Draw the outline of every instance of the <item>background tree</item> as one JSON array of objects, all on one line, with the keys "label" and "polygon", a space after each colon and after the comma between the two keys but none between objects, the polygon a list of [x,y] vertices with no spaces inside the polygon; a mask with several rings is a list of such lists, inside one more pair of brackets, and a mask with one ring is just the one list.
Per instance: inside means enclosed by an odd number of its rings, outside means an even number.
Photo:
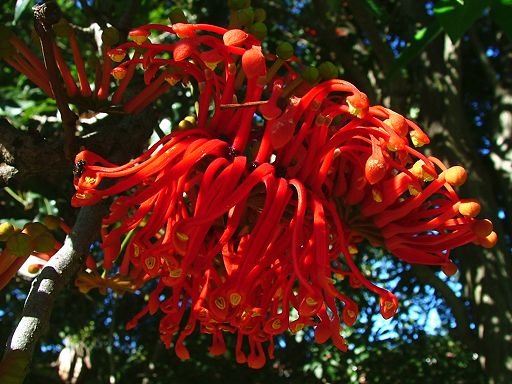
[{"label": "background tree", "polygon": [[[449,164],[460,163],[469,169],[470,179],[461,194],[476,196],[481,201],[485,216],[492,218],[501,241],[490,251],[468,245],[455,256],[460,273],[448,279],[429,267],[407,266],[369,248],[367,262],[377,277],[398,290],[402,305],[398,316],[389,323],[374,322],[375,312],[371,297],[360,297],[368,305],[347,340],[354,346],[345,355],[328,345],[314,345],[308,332],[279,338],[276,361],[258,372],[236,365],[233,358],[213,358],[204,355],[206,342],[199,335],[193,361],[183,363],[157,342],[157,320],[147,317],[136,331],[125,332],[124,325],[133,315],[131,308],[143,305],[144,293],[123,296],[108,289],[105,297],[95,290],[83,296],[73,287],[49,298],[54,304],[49,327],[37,349],[27,383],[58,381],[57,370],[52,364],[63,350],[59,363],[61,377],[71,382],[73,373],[85,382],[190,382],[240,380],[251,382],[414,382],[505,382],[512,377],[511,347],[512,304],[510,252],[511,152],[510,39],[512,32],[507,22],[512,11],[507,1],[444,1],[382,0],[252,2],[252,7],[266,9],[268,36],[264,43],[272,53],[280,41],[290,41],[304,62],[316,66],[327,60],[337,64],[343,78],[352,82],[368,94],[373,103],[381,103],[416,119],[432,139],[431,149]],[[83,227],[67,251],[82,254],[88,251],[89,242],[96,238],[103,207],[85,209],[79,214],[69,206],[73,165],[67,154],[61,119],[56,113],[56,103],[12,68],[1,63],[0,184],[0,218],[22,227],[27,221],[40,220],[47,214],[58,215],[77,228]],[[93,39],[111,23],[124,37],[131,27],[149,22],[165,22],[170,5],[179,5],[191,20],[228,25],[230,12],[242,15],[246,10],[233,11],[235,2],[213,1],[150,2],[79,1],[59,3],[66,18],[78,27],[83,57],[99,56]],[[111,158],[133,157],[140,153],[163,119],[176,125],[190,110],[178,89],[133,119],[113,114],[93,122],[86,119],[84,100],[73,100],[83,125],[77,143]],[[22,309],[30,283],[18,276],[2,292],[0,311],[2,340],[6,340]],[[16,5],[2,4],[2,23],[12,24],[16,34],[38,52],[39,43],[32,33],[32,16],[26,0]]]}]

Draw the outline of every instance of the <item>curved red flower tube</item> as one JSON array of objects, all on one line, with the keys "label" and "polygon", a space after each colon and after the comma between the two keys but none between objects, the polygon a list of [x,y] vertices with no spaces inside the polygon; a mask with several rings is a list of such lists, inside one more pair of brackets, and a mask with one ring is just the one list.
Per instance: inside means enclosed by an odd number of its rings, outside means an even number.
[{"label": "curved red flower tube", "polygon": [[[342,291],[345,280],[353,287],[365,287],[379,296],[380,312],[385,319],[393,316],[399,305],[394,294],[368,280],[358,266],[357,244],[365,241],[384,248],[405,262],[441,266],[448,275],[455,272],[449,251],[470,242],[491,247],[497,239],[488,220],[476,219],[480,207],[477,201],[460,199],[454,189],[465,181],[466,173],[462,167],[447,168],[437,159],[422,155],[416,148],[430,141],[415,123],[384,107],[370,105],[367,96],[346,80],[333,79],[296,86],[296,80],[301,77],[295,60],[277,69],[271,65],[279,58],[264,53],[257,39],[241,30],[230,30],[206,24],[175,24],[171,27],[151,24],[130,32],[132,40],[108,52],[119,65],[112,73],[121,81],[111,100],[130,113],[139,112],[175,84],[193,82],[199,91],[195,127],[174,131],[137,158],[118,166],[87,150],[77,154],[76,162],[82,165],[75,178],[74,206],[85,206],[114,196],[102,228],[105,269],[130,278],[138,287],[153,279],[157,284],[146,307],[127,325],[132,329],[143,315],[161,312],[160,331],[164,344],[173,346],[180,359],[190,358],[184,341],[195,330],[212,335],[211,355],[220,355],[226,350],[223,333],[237,333],[236,360],[257,369],[273,356],[273,337],[289,330],[294,333],[313,325],[317,342],[331,341],[342,350],[346,350],[341,323],[350,326],[356,321],[359,306]],[[145,71],[146,88],[124,103],[124,91],[139,66]],[[149,40],[153,31],[166,32],[172,41],[154,43]]]}]

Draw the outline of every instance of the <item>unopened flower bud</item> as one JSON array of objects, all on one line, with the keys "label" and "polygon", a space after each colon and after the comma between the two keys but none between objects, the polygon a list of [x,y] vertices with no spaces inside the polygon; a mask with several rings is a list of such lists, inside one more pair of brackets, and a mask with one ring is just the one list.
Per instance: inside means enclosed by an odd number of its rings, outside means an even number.
[{"label": "unopened flower bud", "polygon": [[303,70],[302,74],[302,78],[306,81],[310,83],[311,83],[315,82],[318,78],[320,74],[318,69],[317,68],[312,66],[308,66]]},{"label": "unopened flower bud", "polygon": [[442,268],[441,266],[443,273],[447,276],[453,276],[457,271],[457,267],[453,262],[449,262],[447,263],[442,265]]},{"label": "unopened flower bud", "polygon": [[46,232],[32,239],[32,243],[35,251],[45,253],[49,252],[53,250],[55,245],[55,239],[51,233],[47,232]]},{"label": "unopened flower bud", "polygon": [[122,80],[126,75],[126,69],[122,67],[115,67],[111,72],[112,76],[116,79],[118,80]]},{"label": "unopened flower bud", "polygon": [[337,77],[338,75],[338,70],[336,66],[331,62],[327,61],[322,63],[318,66],[319,73],[321,78],[325,80],[333,79]]},{"label": "unopened flower bud", "polygon": [[43,218],[43,224],[50,230],[55,230],[59,228],[61,223],[61,219],[59,217],[52,215],[48,215]]},{"label": "unopened flower bud", "polygon": [[263,40],[267,37],[268,31],[266,24],[262,22],[255,22],[250,28],[250,33],[255,36],[258,40],[262,41]]},{"label": "unopened flower bud", "polygon": [[12,224],[7,222],[2,222],[4,223],[0,223],[0,241],[6,241],[13,232],[14,234],[15,229],[13,225]]},{"label": "unopened flower bud", "polygon": [[255,46],[245,52],[242,56],[242,66],[245,73],[248,79],[267,75],[266,74],[266,65],[265,58],[261,50],[261,47]]},{"label": "unopened flower bud", "polygon": [[254,11],[254,22],[261,22],[265,21],[266,17],[266,13],[265,9],[261,8],[255,8]]},{"label": "unopened flower bud", "polygon": [[223,34],[223,41],[226,46],[238,46],[240,45],[247,39],[248,35],[247,33],[239,29],[232,29]]},{"label": "unopened flower bud", "polygon": [[30,236],[24,233],[19,232],[11,235],[7,241],[5,249],[10,254],[16,257],[26,257],[30,255],[33,249],[33,248]]},{"label": "unopened flower bud", "polygon": [[249,7],[238,10],[237,14],[237,18],[240,24],[244,26],[248,26],[252,25],[254,18],[254,12],[252,7]]},{"label": "unopened flower bud", "polygon": [[461,205],[460,203],[459,210],[460,214],[461,214],[466,217],[475,217],[480,213],[481,207],[478,201],[474,199],[463,199],[465,200],[461,200]]},{"label": "unopened flower bud", "polygon": [[23,228],[22,233],[24,233],[31,237],[33,239],[40,235],[47,233],[49,233],[48,229],[44,224],[37,222],[31,222],[26,224]]},{"label": "unopened flower bud", "polygon": [[465,169],[463,167],[459,166],[453,166],[444,171],[444,175],[446,182],[453,186],[460,186],[464,184],[467,178],[467,173]]},{"label": "unopened flower bud", "polygon": [[290,43],[286,42],[281,42],[277,47],[276,53],[278,57],[279,58],[286,61],[293,57],[294,53],[294,48]]}]

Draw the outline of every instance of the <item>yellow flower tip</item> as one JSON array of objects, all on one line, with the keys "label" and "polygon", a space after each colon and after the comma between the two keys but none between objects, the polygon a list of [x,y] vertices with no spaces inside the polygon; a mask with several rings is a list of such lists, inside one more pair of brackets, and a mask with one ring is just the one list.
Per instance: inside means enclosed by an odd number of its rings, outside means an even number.
[{"label": "yellow flower tip", "polygon": [[425,164],[423,160],[418,160],[415,163],[412,168],[411,166],[410,172],[420,180],[424,182],[429,182],[435,179],[437,176],[431,174],[425,170]]},{"label": "yellow flower tip", "polygon": [[179,74],[173,73],[169,73],[164,76],[164,80],[172,86],[176,85],[180,80],[181,76]]},{"label": "yellow flower tip", "polygon": [[429,143],[430,141],[426,135],[424,133],[416,131],[411,131],[410,133],[410,137],[412,142],[415,147],[421,147]]},{"label": "yellow flower tip", "polygon": [[178,129],[181,130],[185,130],[194,128],[196,125],[196,117],[192,115],[190,115],[186,117],[178,123]]},{"label": "yellow flower tip", "polygon": [[125,68],[121,67],[116,67],[111,71],[111,75],[116,79],[119,80],[123,80],[121,79],[125,78],[127,72]]},{"label": "yellow flower tip", "polygon": [[354,245],[349,245],[348,248],[349,253],[352,255],[354,255],[358,253],[358,248]]},{"label": "yellow flower tip", "polygon": [[449,263],[443,264],[441,268],[444,274],[449,277],[449,276],[453,276],[457,271],[458,270],[456,265],[452,262],[447,262]]},{"label": "yellow flower tip", "polygon": [[144,29],[134,29],[129,32],[128,37],[128,38],[133,41],[138,45],[142,44],[147,41],[148,37],[150,36],[150,32]]},{"label": "yellow flower tip", "polygon": [[348,112],[353,115],[357,117],[362,118],[368,112],[369,106],[369,101],[367,95],[361,92],[360,93],[354,94],[347,97],[346,100],[348,107]]},{"label": "yellow flower tip", "polygon": [[208,50],[210,51],[202,52],[200,55],[201,60],[203,60],[203,61],[210,70],[214,71],[219,63],[221,63],[223,59],[222,55],[216,50]]},{"label": "yellow flower tip", "polygon": [[408,185],[408,190],[411,196],[415,196],[419,195],[421,191],[413,185],[411,184]]},{"label": "yellow flower tip", "polygon": [[453,186],[460,186],[464,184],[467,179],[467,173],[465,169],[461,166],[453,166],[444,171],[444,175],[446,182]]},{"label": "yellow flower tip", "polygon": [[115,62],[119,62],[123,61],[126,56],[126,51],[123,49],[117,48],[115,48],[108,51],[107,54],[111,60]]},{"label": "yellow flower tip", "polygon": [[459,213],[466,217],[475,217],[480,213],[481,207],[478,201],[474,199],[463,199],[465,200],[461,200],[459,207]]},{"label": "yellow flower tip", "polygon": [[381,191],[375,188],[372,188],[372,197],[375,202],[380,203],[383,201],[383,196]]}]

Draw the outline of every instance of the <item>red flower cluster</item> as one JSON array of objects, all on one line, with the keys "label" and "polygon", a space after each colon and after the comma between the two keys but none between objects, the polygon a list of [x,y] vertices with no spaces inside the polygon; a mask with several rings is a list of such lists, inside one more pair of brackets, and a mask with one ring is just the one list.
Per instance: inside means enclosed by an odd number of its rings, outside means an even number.
[{"label": "red flower cluster", "polygon": [[[121,63],[112,74],[121,81],[112,101],[122,103],[123,93],[139,65],[144,69],[145,90],[123,105],[126,113],[136,113],[177,83],[194,83],[198,91],[197,118],[188,120],[189,129],[173,131],[140,156],[120,167],[86,150],[75,158],[81,169],[75,176],[74,206],[90,205],[109,197],[115,197],[102,227],[105,268],[129,277],[140,286],[151,279],[158,281],[146,307],[127,325],[131,329],[143,315],[161,312],[160,332],[162,340],[184,360],[190,356],[183,342],[195,330],[212,335],[211,355],[225,353],[224,332],[237,333],[236,360],[258,369],[267,361],[263,345],[267,342],[268,356],[273,356],[273,337],[288,330],[295,332],[312,325],[319,344],[329,339],[341,350],[348,348],[340,332],[342,323],[351,326],[359,315],[356,303],[340,291],[344,279],[353,288],[364,286],[379,296],[382,317],[391,318],[397,309],[397,297],[367,280],[356,264],[357,245],[363,241],[383,247],[406,262],[441,266],[448,275],[456,271],[449,257],[451,249],[471,242],[491,247],[497,239],[488,220],[475,219],[480,207],[476,200],[460,200],[453,188],[465,182],[466,174],[462,167],[447,168],[435,158],[425,157],[414,148],[429,142],[422,130],[411,121],[384,107],[370,105],[367,96],[345,80],[320,78],[312,69],[299,74],[293,58],[263,54],[259,41],[243,31],[202,24],[175,24],[171,26],[147,25],[130,32],[131,41],[108,52],[112,59]],[[171,37],[171,42],[153,43],[149,40],[152,30]]]}]

